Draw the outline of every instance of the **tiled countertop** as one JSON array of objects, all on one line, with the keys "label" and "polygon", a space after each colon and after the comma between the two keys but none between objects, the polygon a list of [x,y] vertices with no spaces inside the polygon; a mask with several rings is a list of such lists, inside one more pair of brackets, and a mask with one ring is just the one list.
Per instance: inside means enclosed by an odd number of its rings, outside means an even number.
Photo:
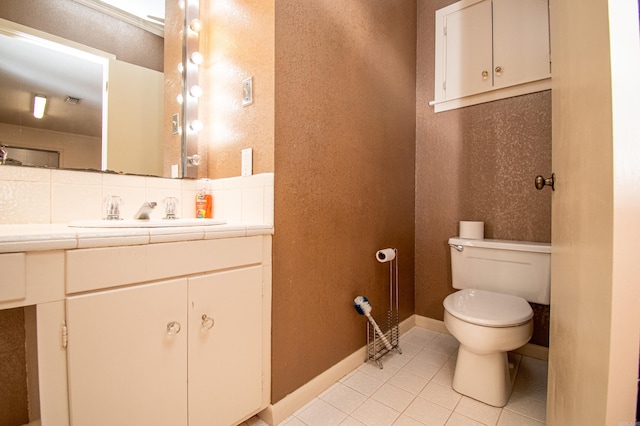
[{"label": "tiled countertop", "polygon": [[222,238],[228,238],[258,235],[266,235],[273,234],[273,224],[250,224],[228,223],[220,225],[153,228],[86,228],[70,227],[65,224],[24,224],[0,225],[0,253],[52,250],[64,250],[86,248],[123,246]]}]

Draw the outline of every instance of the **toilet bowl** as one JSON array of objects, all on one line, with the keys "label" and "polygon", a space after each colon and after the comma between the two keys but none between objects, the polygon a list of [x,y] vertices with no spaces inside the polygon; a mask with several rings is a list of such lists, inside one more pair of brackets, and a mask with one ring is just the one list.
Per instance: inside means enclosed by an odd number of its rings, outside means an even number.
[{"label": "toilet bowl", "polygon": [[533,329],[533,310],[523,298],[480,290],[464,289],[448,296],[444,302],[445,311],[444,322],[448,330],[460,343],[452,387],[458,392],[491,405],[501,407],[508,401],[515,378],[515,370],[508,365],[507,352],[519,348],[528,342],[531,337]]},{"label": "toilet bowl", "polygon": [[526,344],[533,334],[533,312],[528,302],[549,304],[550,270],[550,244],[497,240],[470,240],[452,238],[448,241],[451,248],[452,281],[453,287],[460,290],[446,297],[444,301],[444,324],[452,335],[460,342],[453,380],[453,389],[460,393],[493,406],[503,407],[509,399],[515,378],[515,370],[508,362],[508,352]]}]

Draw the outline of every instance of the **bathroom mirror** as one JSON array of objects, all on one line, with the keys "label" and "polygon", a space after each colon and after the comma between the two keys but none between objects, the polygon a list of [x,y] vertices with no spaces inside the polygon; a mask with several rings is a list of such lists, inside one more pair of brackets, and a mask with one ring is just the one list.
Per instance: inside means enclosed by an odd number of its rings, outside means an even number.
[{"label": "bathroom mirror", "polygon": [[[116,172],[171,177],[180,177],[179,166],[182,160],[180,135],[172,132],[172,115],[183,113],[174,96],[174,104],[166,108],[164,92],[168,88],[181,92],[179,71],[172,69],[163,74],[164,40],[158,35],[134,28],[146,40],[153,40],[141,47],[142,40],[131,36],[131,25],[84,4],[85,0],[59,0],[45,3],[33,0],[3,0],[0,6],[0,28],[0,58],[0,140],[11,158],[12,147],[26,148],[34,153],[59,152],[60,168],[107,170]],[[114,82],[108,93],[108,102],[120,101],[103,110],[103,84],[106,72],[110,83],[119,78],[121,90],[117,95]],[[33,117],[34,98],[37,94],[47,97],[44,120]],[[18,36],[14,20],[35,31]],[[57,34],[42,42],[32,33]],[[181,46],[180,31],[174,31],[175,45]],[[136,47],[139,51],[128,57],[126,49]],[[135,64],[135,55],[143,65]],[[34,157],[28,153],[19,158]],[[20,165],[21,160],[8,163]],[[178,52],[178,63],[182,55]],[[59,48],[65,45],[71,49]]]}]

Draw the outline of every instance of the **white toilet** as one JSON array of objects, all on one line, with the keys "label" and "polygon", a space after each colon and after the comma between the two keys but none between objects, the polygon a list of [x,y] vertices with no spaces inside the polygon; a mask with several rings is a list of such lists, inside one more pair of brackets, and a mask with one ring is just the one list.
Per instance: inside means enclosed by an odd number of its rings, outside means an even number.
[{"label": "white toilet", "polygon": [[453,381],[453,388],[460,393],[493,406],[502,407],[507,403],[512,390],[514,372],[509,369],[507,352],[519,348],[528,342],[531,337],[533,328],[533,312],[527,301],[549,305],[551,244],[542,243],[496,240],[478,240],[450,238],[453,288],[462,289],[444,299],[444,322],[448,330],[460,343]]}]

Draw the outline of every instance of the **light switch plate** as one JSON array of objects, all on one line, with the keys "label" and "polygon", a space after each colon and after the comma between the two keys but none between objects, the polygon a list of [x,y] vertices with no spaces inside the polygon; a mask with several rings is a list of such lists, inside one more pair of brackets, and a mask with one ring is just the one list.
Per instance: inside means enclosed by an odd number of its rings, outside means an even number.
[{"label": "light switch plate", "polygon": [[251,105],[253,102],[252,85],[253,87],[253,79],[254,78],[250,77],[242,81],[242,105],[245,106]]},{"label": "light switch plate", "polygon": [[180,134],[180,130],[179,115],[180,114],[176,113],[172,115],[172,134],[177,135],[175,134]]},{"label": "light switch plate", "polygon": [[242,166],[241,175],[244,176],[248,176],[252,175],[252,148],[247,148],[242,150]]}]

